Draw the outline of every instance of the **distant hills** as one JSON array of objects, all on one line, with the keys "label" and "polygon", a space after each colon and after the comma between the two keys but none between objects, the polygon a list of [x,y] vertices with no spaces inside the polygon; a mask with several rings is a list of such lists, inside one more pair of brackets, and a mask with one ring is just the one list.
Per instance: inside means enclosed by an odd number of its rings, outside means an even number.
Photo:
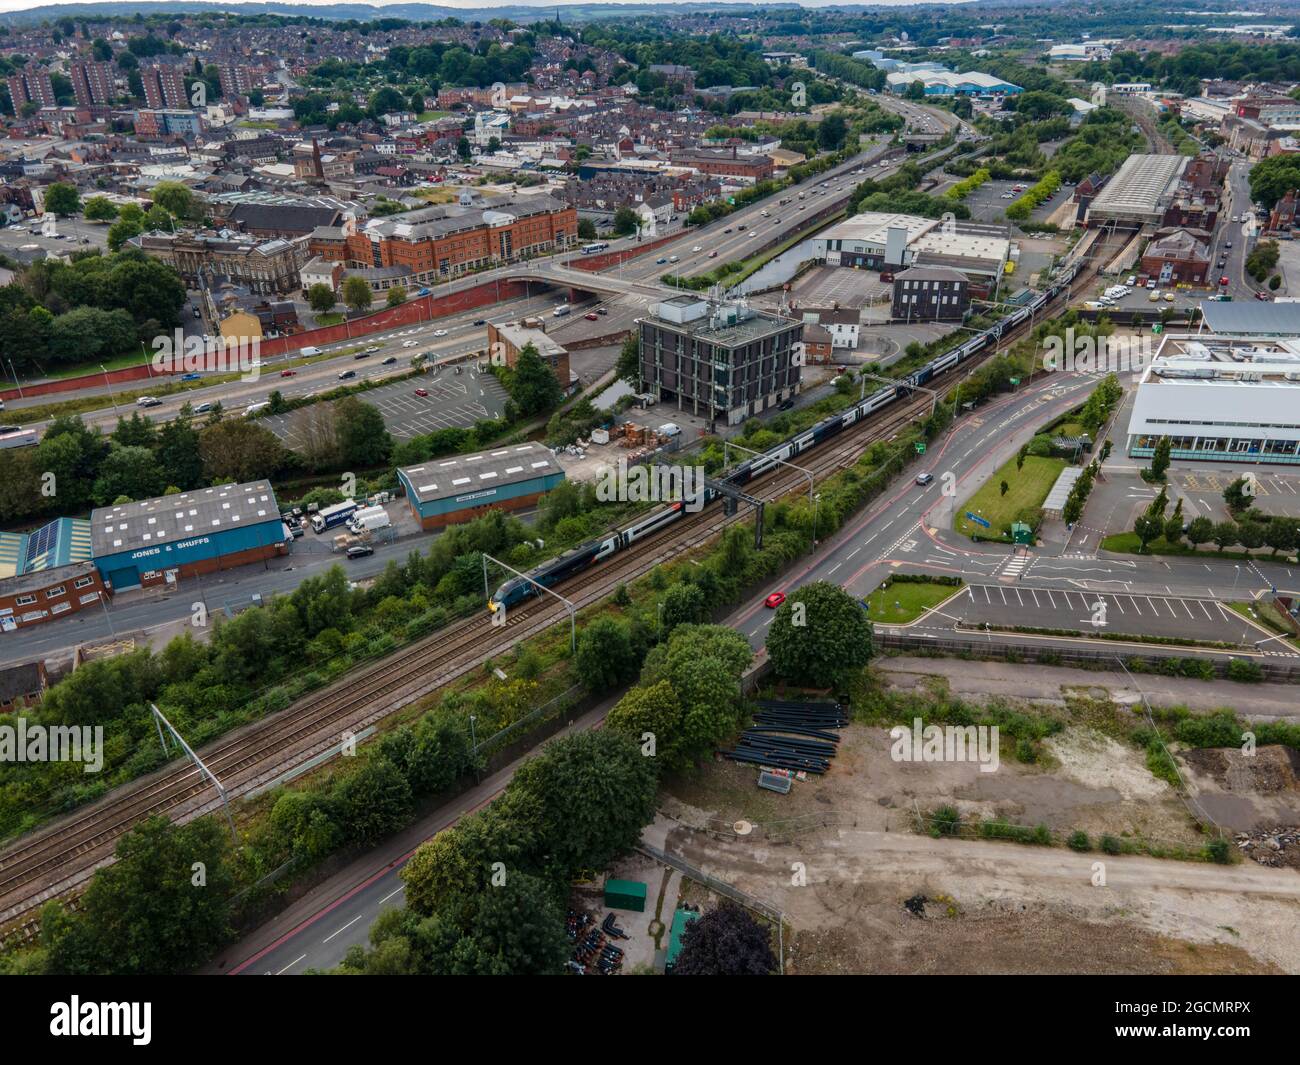
[{"label": "distant hills", "polygon": [[287,2],[219,3],[202,0],[144,0],[132,3],[111,1],[99,3],[70,3],[50,4],[24,10],[0,13],[0,23],[36,22],[61,17],[97,17],[160,13],[193,14],[219,12],[253,15],[264,14],[365,21],[381,18],[399,18],[414,21],[434,21],[451,17],[466,21],[506,18],[522,23],[552,17],[558,12],[562,20],[585,21],[614,17],[657,16],[726,10],[743,10],[782,8],[799,9],[801,4],[790,2],[762,3],[720,0],[714,2],[509,4],[477,7],[458,7],[421,3],[396,3],[381,6],[349,3],[313,4]]}]

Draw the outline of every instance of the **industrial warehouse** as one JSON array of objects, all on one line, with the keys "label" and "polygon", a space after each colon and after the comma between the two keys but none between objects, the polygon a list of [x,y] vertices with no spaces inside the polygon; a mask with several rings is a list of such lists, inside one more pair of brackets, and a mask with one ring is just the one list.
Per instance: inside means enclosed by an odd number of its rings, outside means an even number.
[{"label": "industrial warehouse", "polygon": [[270,481],[262,480],[245,484],[220,486],[93,510],[90,522],[94,562],[103,578],[114,592],[238,566],[285,553],[287,535]]},{"label": "industrial warehouse", "polygon": [[533,505],[541,495],[565,480],[565,475],[550,451],[540,444],[528,443],[482,452],[468,454],[398,469],[397,477],[422,528],[427,530],[470,519],[489,509],[519,510]]}]

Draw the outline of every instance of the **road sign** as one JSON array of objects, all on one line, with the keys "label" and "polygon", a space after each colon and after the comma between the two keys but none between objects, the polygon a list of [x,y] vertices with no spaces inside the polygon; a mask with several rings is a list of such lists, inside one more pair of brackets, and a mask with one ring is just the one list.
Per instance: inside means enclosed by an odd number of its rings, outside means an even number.
[{"label": "road sign", "polygon": [[991,528],[990,522],[983,518],[971,512],[966,512],[965,517],[968,520],[985,528]]},{"label": "road sign", "polygon": [[924,454],[926,450],[926,442],[917,441],[914,445],[917,454]]},{"label": "road sign", "polygon": [[1152,324],[1152,334],[1155,335],[1161,334],[1163,331],[1163,327],[1162,323],[1157,322]]}]

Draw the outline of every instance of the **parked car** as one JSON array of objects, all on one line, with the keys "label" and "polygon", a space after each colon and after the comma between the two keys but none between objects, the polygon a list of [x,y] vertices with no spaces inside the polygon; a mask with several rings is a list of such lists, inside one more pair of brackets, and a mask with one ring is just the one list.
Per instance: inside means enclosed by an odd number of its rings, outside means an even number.
[{"label": "parked car", "polygon": [[281,369],[279,376],[282,378],[290,378],[296,376],[297,373],[296,369]]},{"label": "parked car", "polygon": [[181,382],[189,381],[193,381],[201,379],[201,374],[196,372],[192,372],[181,375],[180,380]]},{"label": "parked car", "polygon": [[1269,301],[1271,298],[1268,293],[1261,291],[1255,292],[1255,299],[1263,301]]},{"label": "parked car", "polygon": [[414,395],[421,397],[427,397],[429,393],[425,388],[421,387],[417,387],[414,391]]},{"label": "parked car", "polygon": [[786,593],[778,591],[770,594],[764,601],[764,606],[771,609],[779,607],[786,599]]},{"label": "parked car", "polygon": [[787,399],[779,404],[778,410],[783,411],[787,411],[791,409],[795,406],[795,401],[792,399]]}]

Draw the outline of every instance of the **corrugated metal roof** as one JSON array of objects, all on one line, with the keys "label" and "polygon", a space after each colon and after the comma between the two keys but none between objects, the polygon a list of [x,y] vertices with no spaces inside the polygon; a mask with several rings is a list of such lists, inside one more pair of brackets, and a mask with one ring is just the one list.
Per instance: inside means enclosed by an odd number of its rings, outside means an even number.
[{"label": "corrugated metal roof", "polygon": [[1300,337],[1300,303],[1285,303],[1254,301],[1229,302],[1203,301],[1200,305],[1206,328],[1213,333],[1270,336]]},{"label": "corrugated metal roof", "polygon": [[211,534],[270,521],[280,522],[279,508],[269,481],[261,480],[239,485],[231,484],[93,510],[91,518],[93,551],[96,559],[118,553]]},{"label": "corrugated metal roof", "polygon": [[550,450],[537,443],[529,443],[431,461],[419,465],[401,468],[398,472],[404,477],[417,502],[423,503],[505,486],[563,472]]}]

